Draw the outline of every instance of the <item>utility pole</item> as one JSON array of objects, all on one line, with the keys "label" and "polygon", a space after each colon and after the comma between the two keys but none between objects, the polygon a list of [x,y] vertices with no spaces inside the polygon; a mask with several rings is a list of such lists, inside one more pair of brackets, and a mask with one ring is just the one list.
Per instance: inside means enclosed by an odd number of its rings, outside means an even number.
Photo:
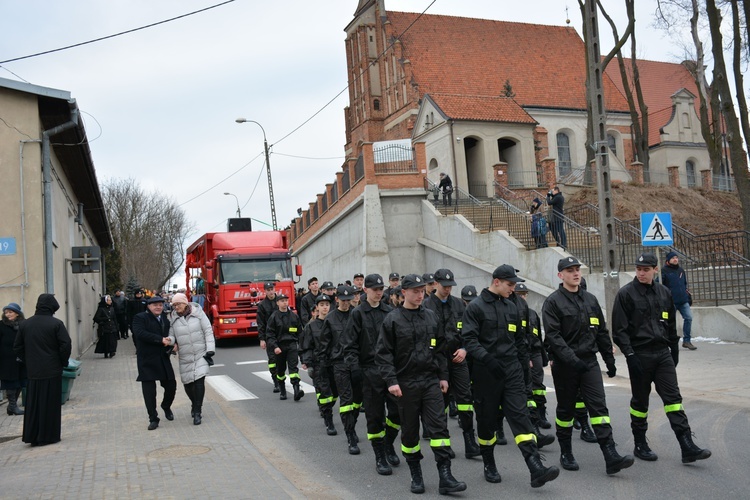
[{"label": "utility pole", "polygon": [[603,86],[603,73],[597,15],[596,0],[585,0],[583,25],[586,36],[586,45],[588,65],[587,72],[587,96],[591,105],[594,143],[600,224],[599,230],[600,234],[604,283],[605,306],[608,321],[611,325],[611,315],[615,297],[619,289],[619,267],[614,219],[614,201],[612,197],[606,123],[606,113]]},{"label": "utility pole", "polygon": [[270,162],[269,153],[269,149],[266,137],[264,131],[264,139],[265,159],[267,171],[268,188],[269,192],[270,205],[272,220],[272,226],[274,231],[278,230],[277,225],[277,220],[276,216],[275,205],[272,182]]}]

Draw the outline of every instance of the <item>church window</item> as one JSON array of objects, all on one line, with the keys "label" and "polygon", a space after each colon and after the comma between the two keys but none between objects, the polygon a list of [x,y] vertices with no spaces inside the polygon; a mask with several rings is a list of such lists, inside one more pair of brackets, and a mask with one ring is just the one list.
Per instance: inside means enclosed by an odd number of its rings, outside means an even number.
[{"label": "church window", "polygon": [[556,136],[557,140],[558,167],[560,176],[566,175],[571,172],[572,164],[570,145],[570,138],[565,132],[558,132]]}]

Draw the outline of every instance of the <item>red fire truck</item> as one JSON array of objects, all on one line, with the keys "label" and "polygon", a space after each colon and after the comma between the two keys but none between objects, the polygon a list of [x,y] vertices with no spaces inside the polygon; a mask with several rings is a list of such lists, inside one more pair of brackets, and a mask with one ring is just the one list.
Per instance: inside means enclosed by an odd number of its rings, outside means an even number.
[{"label": "red fire truck", "polygon": [[208,233],[202,236],[187,249],[186,262],[187,289],[193,301],[200,303],[211,321],[216,339],[243,337],[254,337],[258,335],[256,317],[257,303],[265,298],[264,283],[274,281],[276,293],[282,292],[289,297],[290,307],[296,309],[295,285],[302,273],[301,265],[293,265],[285,231],[239,231],[235,232]]}]

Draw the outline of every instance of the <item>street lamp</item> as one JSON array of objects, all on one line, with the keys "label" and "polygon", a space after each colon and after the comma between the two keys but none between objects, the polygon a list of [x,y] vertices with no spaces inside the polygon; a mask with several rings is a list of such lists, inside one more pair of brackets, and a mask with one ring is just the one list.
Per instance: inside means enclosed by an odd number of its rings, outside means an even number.
[{"label": "street lamp", "polygon": [[235,197],[237,205],[237,217],[240,218],[241,218],[241,212],[239,204],[239,201],[236,195],[233,194],[228,192],[224,192],[224,195],[227,195]]},{"label": "street lamp", "polygon": [[277,231],[277,221],[276,217],[275,206],[272,183],[271,171],[269,155],[269,149],[264,128],[262,126],[259,122],[252,120],[248,120],[244,118],[238,118],[234,121],[241,124],[247,122],[257,124],[261,129],[263,134],[264,140],[265,160],[266,164],[268,184],[270,203],[273,230]]}]

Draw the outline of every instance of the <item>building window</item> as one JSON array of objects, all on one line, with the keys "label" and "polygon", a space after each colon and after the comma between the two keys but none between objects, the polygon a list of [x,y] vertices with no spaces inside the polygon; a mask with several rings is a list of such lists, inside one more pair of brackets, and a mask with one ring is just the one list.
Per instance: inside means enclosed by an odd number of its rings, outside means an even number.
[{"label": "building window", "polygon": [[686,166],[687,184],[689,188],[696,187],[695,169],[695,165],[693,161],[687,160],[685,166]]},{"label": "building window", "polygon": [[612,134],[608,133],[607,136],[608,146],[610,150],[615,157],[617,156],[617,142],[616,137]]},{"label": "building window", "polygon": [[569,136],[563,132],[558,132],[556,136],[557,144],[558,166],[559,173],[561,176],[566,175],[571,172],[572,164]]},{"label": "building window", "polygon": [[434,170],[438,168],[438,161],[434,158],[430,160],[429,167],[430,170]]},{"label": "building window", "polygon": [[375,99],[373,102],[373,106],[375,111],[379,111],[380,109],[380,101],[379,99]]}]

